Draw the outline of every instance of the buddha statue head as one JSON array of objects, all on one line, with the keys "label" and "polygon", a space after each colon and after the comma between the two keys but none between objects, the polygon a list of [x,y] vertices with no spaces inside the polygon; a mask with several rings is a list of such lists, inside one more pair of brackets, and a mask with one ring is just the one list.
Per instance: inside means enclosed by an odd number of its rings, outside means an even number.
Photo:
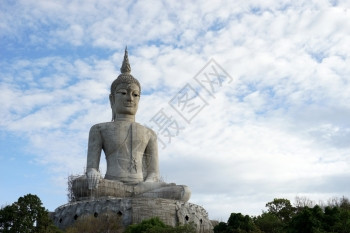
[{"label": "buddha statue head", "polygon": [[124,58],[122,65],[120,69],[121,73],[113,82],[111,86],[111,92],[109,97],[112,110],[112,121],[116,121],[118,117],[125,118],[133,118],[137,112],[139,99],[140,99],[141,87],[139,81],[130,74],[131,70],[128,58],[128,52],[126,47],[125,51]]}]

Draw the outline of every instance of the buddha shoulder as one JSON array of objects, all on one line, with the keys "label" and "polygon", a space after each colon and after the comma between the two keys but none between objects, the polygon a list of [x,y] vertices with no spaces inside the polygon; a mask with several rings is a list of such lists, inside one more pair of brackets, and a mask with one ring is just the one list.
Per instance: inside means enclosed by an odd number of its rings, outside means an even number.
[{"label": "buddha shoulder", "polygon": [[107,131],[116,127],[123,125],[124,127],[127,126],[127,127],[131,126],[137,128],[135,129],[141,133],[143,133],[149,135],[153,138],[157,138],[157,136],[155,132],[150,128],[142,125],[136,122],[131,123],[127,122],[123,123],[119,122],[103,122],[105,123],[100,123],[96,124],[91,127],[90,132],[100,132]]},{"label": "buddha shoulder", "polygon": [[114,122],[102,122],[104,123],[99,123],[92,126],[90,130],[90,134],[92,132],[99,132],[107,130],[115,127]]}]

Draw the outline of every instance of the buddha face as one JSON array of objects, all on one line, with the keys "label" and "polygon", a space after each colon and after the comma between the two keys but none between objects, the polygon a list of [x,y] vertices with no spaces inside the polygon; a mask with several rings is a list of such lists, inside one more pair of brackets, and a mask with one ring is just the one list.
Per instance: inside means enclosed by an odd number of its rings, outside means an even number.
[{"label": "buddha face", "polygon": [[138,86],[134,83],[121,83],[115,88],[114,92],[110,96],[110,100],[111,106],[113,113],[117,114],[134,115],[136,114],[138,108],[138,104],[140,97],[140,90]]}]

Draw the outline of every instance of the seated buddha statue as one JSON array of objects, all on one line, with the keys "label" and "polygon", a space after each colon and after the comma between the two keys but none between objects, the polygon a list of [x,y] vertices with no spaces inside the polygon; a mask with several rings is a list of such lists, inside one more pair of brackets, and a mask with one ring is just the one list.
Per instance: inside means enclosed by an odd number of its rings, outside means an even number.
[{"label": "seated buddha statue", "polygon": [[[131,70],[129,62],[127,49],[125,49],[125,53],[120,75],[112,82],[109,98],[112,111],[112,121],[98,124],[91,127],[89,134],[86,174],[72,181],[72,190],[76,200],[84,200],[101,197],[140,197],[161,198],[179,200],[185,202],[189,200],[191,193],[188,187],[184,185],[177,185],[173,183],[165,183],[160,180],[157,137],[154,131],[135,122],[135,116],[137,111],[141,93],[141,87],[139,81],[130,74]],[[107,170],[103,179],[99,171],[99,166],[102,149],[105,155],[107,164]]]}]

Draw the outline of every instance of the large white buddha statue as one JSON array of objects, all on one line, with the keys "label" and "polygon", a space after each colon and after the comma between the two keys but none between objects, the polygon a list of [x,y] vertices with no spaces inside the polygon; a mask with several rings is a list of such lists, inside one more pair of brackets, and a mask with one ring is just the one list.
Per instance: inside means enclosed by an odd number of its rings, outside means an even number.
[{"label": "large white buddha statue", "polygon": [[[131,70],[129,62],[127,49],[125,49],[124,60],[121,69],[121,73],[111,85],[111,92],[109,96],[110,103],[112,110],[112,122],[99,123],[91,127],[89,135],[86,174],[74,180],[72,186],[73,193],[76,200],[82,200],[100,197],[143,197],[160,198],[180,200],[185,202],[189,200],[191,193],[188,187],[183,185],[170,184],[160,181],[159,168],[157,137],[154,131],[135,122],[135,115],[137,111],[141,93],[141,87],[139,81],[130,74]],[[100,173],[99,168],[102,149],[106,157],[107,165],[107,170],[103,179]]]}]

